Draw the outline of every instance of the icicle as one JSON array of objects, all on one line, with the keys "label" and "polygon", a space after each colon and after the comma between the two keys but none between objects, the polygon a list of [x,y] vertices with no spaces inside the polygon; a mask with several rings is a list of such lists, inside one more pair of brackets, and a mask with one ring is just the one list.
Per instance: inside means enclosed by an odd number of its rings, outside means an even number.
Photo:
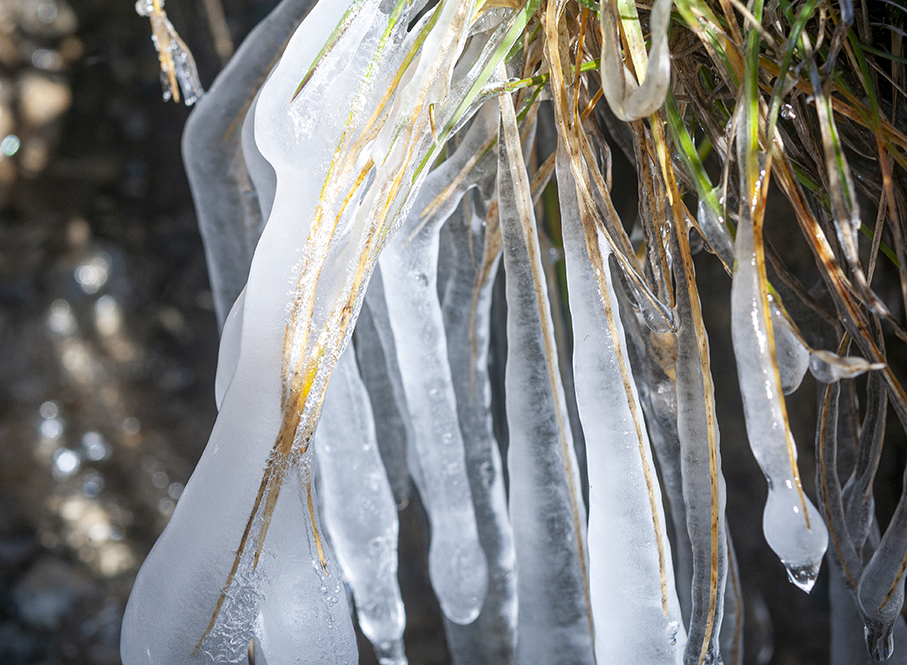
[{"label": "icicle", "polygon": [[185,43],[180,38],[164,11],[164,0],[137,0],[135,7],[139,15],[149,17],[153,33],[152,38],[159,55],[164,101],[172,100],[180,102],[180,90],[187,106],[193,105],[204,93],[198,75],[194,59]]},{"label": "icicle", "polygon": [[484,601],[488,583],[486,559],[478,540],[478,532],[465,464],[465,455],[447,353],[447,346],[437,288],[438,235],[440,226],[458,204],[461,195],[441,196],[488,139],[487,121],[480,116],[465,137],[455,154],[429,175],[413,205],[412,212],[395,240],[386,247],[380,259],[387,306],[408,409],[414,432],[414,452],[418,461],[416,480],[433,529],[429,555],[429,574],[443,611],[452,622],[466,624],[476,620]]},{"label": "icicle", "polygon": [[510,484],[509,504],[517,558],[517,579],[519,606],[519,635],[516,660],[520,663],[570,664],[593,663],[592,620],[588,588],[588,570],[585,531],[586,518],[579,481],[579,475],[558,367],[554,336],[527,175],[523,160],[512,100],[507,94],[500,98],[502,122],[499,138],[498,199],[507,286],[507,332],[508,346],[505,389],[509,434],[508,465]]},{"label": "icicle", "polygon": [[[257,617],[274,616],[269,608],[279,601],[268,594],[307,590],[304,595],[294,595],[293,603],[324,608],[321,617],[332,616],[332,630],[323,622],[310,626],[305,635],[315,640],[306,656],[308,662],[355,661],[356,648],[347,608],[341,598],[329,610],[323,606],[340,577],[327,555],[313,569],[309,555],[315,533],[306,529],[306,493],[299,483],[308,471],[306,455],[279,461],[287,486],[264,517],[255,500],[262,485],[262,471],[270,455],[281,420],[282,364],[286,309],[286,278],[280,277],[281,270],[291,273],[294,261],[281,257],[298,244],[286,240],[306,233],[294,218],[281,220],[294,228],[288,236],[278,222],[266,231],[250,278],[242,328],[239,357],[207,447],[167,527],[141,569],[127,607],[122,636],[122,658],[126,665],[141,663],[189,664],[193,653],[244,653]],[[336,23],[337,6],[319,5],[310,15],[299,34],[316,41]],[[244,550],[236,551],[243,533],[251,534]],[[281,661],[280,653],[265,647],[269,660]],[[266,523],[271,535],[265,543],[261,526]]]},{"label": "icicle", "polygon": [[772,331],[766,327],[769,312],[761,295],[752,227],[748,222],[738,225],[735,245],[736,269],[732,286],[732,334],[749,441],[754,455],[768,481],[769,491],[763,518],[763,528],[767,542],[784,564],[792,582],[807,592],[815,582],[828,541],[827,531],[815,507],[803,492],[796,463],[797,451],[788,423],[773,347],[767,340]]},{"label": "icicle", "polygon": [[358,370],[352,350],[348,349],[338,361],[325,397],[321,421],[316,437],[319,470],[324,492],[325,522],[344,575],[352,588],[362,632],[373,643],[380,665],[406,665],[402,639],[405,622],[404,610],[397,581],[397,551],[398,525],[396,508],[378,448],[370,402]]},{"label": "icicle", "polygon": [[821,350],[814,350],[810,356],[809,367],[810,371],[815,378],[822,383],[831,384],[843,379],[851,379],[872,370],[879,370],[884,369],[885,365],[881,363],[871,363],[860,357],[849,356],[843,357],[829,351]]},{"label": "icicle", "polygon": [[[683,494],[675,380],[676,339],[674,334],[662,335],[650,334],[636,311],[632,311],[625,298],[618,298],[627,344],[627,352],[639,398],[645,414],[650,441],[656,457],[664,492],[668,499],[675,539],[671,542],[678,597],[684,624],[688,626],[692,608],[691,588],[693,575],[692,548],[687,527],[686,510]],[[612,279],[619,274],[612,267]]]},{"label": "icicle", "polygon": [[[411,431],[411,426],[404,422],[404,417],[397,400],[398,392],[391,377],[392,373],[370,308],[366,306],[361,310],[354,336],[355,350],[362,380],[368,392],[375,423],[377,443],[396,505],[400,510],[408,503],[411,485],[407,465],[407,431]],[[382,284],[378,271],[370,280],[369,291]],[[399,368],[395,374],[399,381]],[[402,396],[402,385],[398,390]],[[370,298],[366,295],[367,305]]]},{"label": "icicle", "polygon": [[448,643],[453,662],[459,665],[478,663],[501,665],[513,663],[516,638],[517,608],[514,542],[508,514],[500,451],[493,432],[490,407],[491,391],[487,368],[492,290],[500,259],[500,246],[493,229],[484,229],[485,223],[476,213],[468,197],[446,225],[451,239],[453,272],[448,279],[442,305],[452,378],[457,400],[459,421],[464,440],[466,464],[475,509],[480,541],[488,561],[489,573],[488,593],[478,619],[468,626],[451,625],[448,629]]},{"label": "icicle", "polygon": [[589,218],[583,219],[577,195],[577,186],[564,145],[560,145],[557,164],[562,224],[575,344],[574,359],[578,405],[587,443],[590,489],[589,541],[591,586],[597,663],[604,664],[631,662],[650,665],[679,662],[686,640],[674,586],[670,545],[664,531],[664,514],[644,421],[626,356],[626,343],[607,264],[610,249]]},{"label": "icicle", "polygon": [[719,633],[723,615],[724,594],[728,565],[725,528],[726,488],[721,466],[721,457],[707,334],[701,323],[702,317],[694,270],[685,228],[676,229],[675,246],[677,257],[675,264],[677,313],[679,321],[677,336],[676,385],[684,501],[686,508],[687,527],[693,550],[692,612],[688,628],[688,638],[684,661],[687,665],[721,664]]},{"label": "icicle", "polygon": [[[731,293],[731,332],[750,447],[768,482],[768,496],[763,515],[763,531],[769,545],[782,561],[792,582],[808,593],[814,584],[828,543],[828,533],[814,505],[806,496],[801,484],[797,462],[797,449],[790,428],[778,369],[768,289],[762,233],[767,192],[766,171],[762,168],[757,133],[758,119],[749,115],[757,108],[758,84],[753,70],[748,69],[736,138],[740,188],[740,218],[736,231],[734,272]],[[759,37],[752,32],[748,39],[749,57],[755,58]]]}]

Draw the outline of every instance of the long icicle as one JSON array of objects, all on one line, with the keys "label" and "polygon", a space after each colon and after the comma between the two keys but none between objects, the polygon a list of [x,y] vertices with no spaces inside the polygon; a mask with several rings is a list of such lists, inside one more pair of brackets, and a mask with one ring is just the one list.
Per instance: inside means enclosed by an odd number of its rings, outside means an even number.
[{"label": "long icicle", "polygon": [[579,475],[557,360],[552,322],[530,194],[512,99],[506,94],[500,97],[501,121],[499,144],[498,189],[499,216],[504,250],[507,297],[507,328],[508,350],[505,387],[509,433],[508,466],[510,481],[510,510],[517,556],[517,576],[519,607],[519,636],[516,659],[521,663],[577,665],[594,662],[591,602],[588,593],[588,572],[585,529],[586,515],[579,483]]},{"label": "long icicle", "polygon": [[338,361],[325,397],[321,422],[315,437],[323,499],[326,526],[345,577],[352,589],[361,628],[373,645],[380,665],[406,665],[402,637],[406,621],[397,578],[397,544],[399,528],[396,507],[378,447],[371,404],[358,370],[352,348],[347,348]]},{"label": "long icicle", "polygon": [[481,542],[489,565],[489,589],[478,620],[469,626],[448,626],[448,640],[453,662],[460,665],[479,663],[502,665],[513,663],[515,654],[517,611],[515,555],[512,531],[508,514],[501,456],[498,442],[494,435],[491,414],[491,388],[487,369],[490,334],[490,314],[492,290],[500,261],[500,241],[496,228],[478,216],[471,198],[468,194],[460,208],[447,222],[453,255],[453,272],[448,280],[442,303],[450,364],[460,424],[464,440],[467,468]]},{"label": "long icicle", "polygon": [[678,432],[681,448],[681,462],[688,531],[693,550],[692,610],[688,631],[688,640],[684,661],[688,665],[716,664],[721,662],[719,637],[723,614],[724,592],[728,568],[726,524],[725,520],[726,490],[721,464],[718,427],[707,334],[703,325],[698,292],[686,225],[675,229],[675,263],[677,316],[678,320],[676,379],[678,414]]},{"label": "long icicle", "polygon": [[[768,297],[766,269],[762,233],[769,174],[767,169],[760,174],[758,132],[758,69],[759,33],[754,30],[749,33],[745,82],[740,103],[741,112],[738,126],[737,145],[740,185],[740,217],[735,240],[735,265],[731,296],[732,337],[750,447],[768,481],[769,493],[763,516],[763,530],[767,541],[786,567],[791,581],[807,592],[815,582],[828,541],[828,533],[816,508],[804,493],[797,464],[797,450],[789,425],[776,359],[771,311]],[[757,1],[753,14],[761,20],[762,3]]]}]

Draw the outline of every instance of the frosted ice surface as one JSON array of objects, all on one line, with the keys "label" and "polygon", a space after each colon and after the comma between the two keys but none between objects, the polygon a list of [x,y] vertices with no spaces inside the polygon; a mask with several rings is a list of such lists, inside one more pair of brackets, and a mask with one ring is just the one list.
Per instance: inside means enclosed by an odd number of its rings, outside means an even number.
[{"label": "frosted ice surface", "polygon": [[394,663],[405,665],[402,639],[405,621],[404,609],[397,580],[397,548],[398,528],[397,511],[379,451],[369,397],[361,380],[352,349],[348,349],[339,358],[327,390],[316,440],[326,525],[345,576],[351,586],[357,607],[359,623],[365,635],[373,644],[383,665]]},{"label": "frosted ice surface", "polygon": [[[557,164],[564,243],[575,345],[573,362],[579,411],[586,439],[590,489],[589,531],[590,582],[595,633],[595,656],[600,665],[631,663],[680,663],[686,640],[675,590],[670,544],[665,534],[665,518],[645,425],[626,355],[626,344],[607,261],[609,248],[604,238],[593,232],[593,221],[580,219],[576,189],[567,155],[560,145]],[[597,254],[595,265],[591,264],[590,249]]]},{"label": "frosted ice surface", "polygon": [[183,154],[203,239],[218,321],[221,326],[231,307],[247,280],[254,248],[261,230],[262,220],[240,152],[240,127],[234,124],[276,56],[303,16],[314,4],[314,0],[282,0],[274,10],[245,38],[234,56],[196,106],[187,122],[183,138]]}]

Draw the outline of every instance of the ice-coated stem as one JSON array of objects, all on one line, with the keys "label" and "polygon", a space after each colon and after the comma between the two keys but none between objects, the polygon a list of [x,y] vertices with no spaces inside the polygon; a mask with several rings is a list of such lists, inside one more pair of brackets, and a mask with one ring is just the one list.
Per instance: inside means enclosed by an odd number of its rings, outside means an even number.
[{"label": "ice-coated stem", "polygon": [[[679,601],[684,624],[688,626],[692,608],[692,584],[693,574],[692,547],[687,527],[686,508],[683,495],[680,444],[678,433],[677,398],[674,375],[676,348],[676,336],[672,333],[659,334],[650,331],[626,299],[620,299],[621,315],[627,342],[627,352],[642,407],[647,417],[647,429],[658,465],[663,490],[666,496],[675,538],[672,542],[673,561]],[[619,274],[612,268],[612,278]],[[666,359],[667,367],[661,366]]]},{"label": "ice-coated stem", "polygon": [[361,628],[374,647],[381,665],[406,665],[402,639],[406,619],[397,578],[397,541],[399,528],[396,507],[377,445],[374,421],[368,395],[360,377],[352,349],[347,349],[337,362],[325,397],[320,424],[315,437],[320,478],[324,492],[325,523],[344,575],[352,589]]},{"label": "ice-coated stem", "polygon": [[664,530],[665,518],[645,425],[626,355],[626,344],[607,260],[610,249],[589,215],[587,204],[580,208],[577,190],[566,149],[561,145],[557,165],[564,243],[575,345],[574,364],[579,412],[586,438],[590,485],[589,541],[591,590],[595,633],[596,660],[600,665],[632,662],[650,665],[679,662],[686,640],[676,596],[669,543]]},{"label": "ice-coated stem", "polygon": [[559,45],[563,42],[563,2],[549,2],[545,15],[546,57],[550,67],[559,140],[556,164],[574,344],[573,362],[579,413],[586,439],[589,480],[589,518],[590,588],[595,631],[595,661],[600,665],[638,663],[647,665],[677,663],[681,658],[686,640],[675,588],[670,545],[664,529],[665,517],[644,419],[629,364],[625,337],[608,265],[611,250],[599,221],[583,154],[578,142],[586,139],[568,95]]},{"label": "ice-coated stem", "polygon": [[735,248],[736,265],[731,294],[732,336],[750,446],[770,486],[763,518],[763,528],[767,542],[785,566],[792,582],[807,591],[811,590],[817,576],[828,541],[827,531],[818,512],[803,490],[797,465],[797,450],[788,422],[774,351],[769,309],[763,293],[764,281],[758,271],[752,224],[742,223],[738,225]]},{"label": "ice-coated stem", "polygon": [[251,102],[273,62],[301,20],[315,4],[315,0],[282,0],[278,6],[247,36],[225,69],[220,73],[187,120],[183,138],[183,153],[205,249],[218,321],[222,325],[232,305],[244,286],[260,231],[261,218],[241,150],[241,134],[243,119]]},{"label": "ice-coated stem", "polygon": [[[828,533],[815,507],[803,492],[797,462],[797,450],[789,425],[777,362],[772,317],[769,301],[762,231],[768,186],[765,176],[771,171],[759,167],[758,114],[758,35],[750,33],[747,44],[748,65],[737,135],[737,150],[740,186],[740,219],[737,227],[734,250],[735,264],[731,294],[731,332],[750,447],[768,482],[769,491],[763,515],[763,529],[767,542],[784,564],[793,583],[808,592],[815,582],[828,542]],[[760,21],[763,8],[760,4],[756,9]]]},{"label": "ice-coated stem", "polygon": [[693,553],[692,612],[688,627],[687,644],[684,661],[688,665],[717,664],[721,662],[719,637],[723,614],[724,591],[728,569],[725,526],[726,488],[721,466],[719,435],[710,363],[708,338],[704,327],[686,228],[676,229],[675,257],[677,332],[676,386],[683,489],[687,526]]},{"label": "ice-coated stem", "polygon": [[506,407],[509,432],[508,465],[510,484],[510,512],[517,558],[517,583],[519,603],[518,663],[563,664],[594,663],[592,619],[588,587],[588,572],[585,529],[586,517],[579,481],[579,475],[557,360],[554,333],[529,188],[512,99],[506,94],[500,98],[501,128],[499,137],[498,196],[507,292],[507,331],[508,347],[505,382]]},{"label": "ice-coated stem", "polygon": [[514,663],[517,615],[515,556],[512,530],[509,520],[500,451],[493,430],[491,412],[491,389],[487,366],[490,335],[490,312],[493,286],[500,259],[499,243],[494,242],[494,229],[482,229],[486,222],[478,216],[468,197],[447,223],[453,252],[453,271],[448,280],[442,303],[451,373],[456,394],[459,421],[464,441],[467,470],[475,509],[480,541],[488,561],[489,585],[484,605],[476,622],[467,626],[449,626],[448,642],[453,662],[462,665],[480,663],[502,665]]}]

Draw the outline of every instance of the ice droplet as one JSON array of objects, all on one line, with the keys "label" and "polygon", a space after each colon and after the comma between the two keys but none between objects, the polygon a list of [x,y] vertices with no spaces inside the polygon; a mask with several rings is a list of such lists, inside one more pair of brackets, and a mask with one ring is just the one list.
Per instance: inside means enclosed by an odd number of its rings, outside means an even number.
[{"label": "ice droplet", "polygon": [[872,656],[876,661],[884,661],[889,659],[893,653],[894,649],[894,640],[893,633],[890,629],[878,631],[872,629],[868,626],[864,626],[864,637],[866,642],[867,648]]},{"label": "ice droplet", "polygon": [[790,565],[783,561],[790,581],[804,591],[809,593],[813,587],[819,574],[820,564],[811,564],[798,566],[794,565]]}]

